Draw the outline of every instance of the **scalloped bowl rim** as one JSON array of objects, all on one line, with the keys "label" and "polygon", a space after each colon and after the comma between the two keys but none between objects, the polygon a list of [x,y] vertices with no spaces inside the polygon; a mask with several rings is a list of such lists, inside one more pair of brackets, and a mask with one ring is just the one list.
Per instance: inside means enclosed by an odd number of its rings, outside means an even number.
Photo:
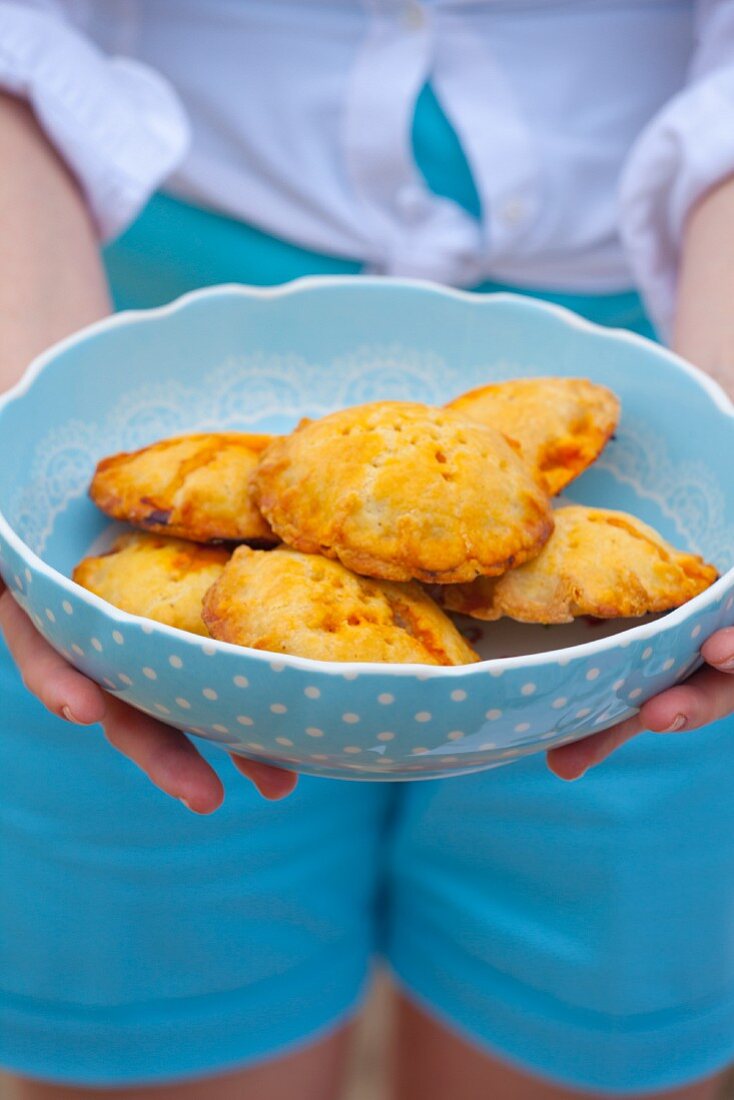
[{"label": "scalloped bowl rim", "polygon": [[[665,615],[664,619],[642,624],[616,634],[567,647],[537,653],[485,660],[471,664],[450,667],[382,662],[341,662],[325,661],[245,647],[196,635],[116,608],[49,565],[20,538],[0,508],[0,536],[39,573],[114,622],[138,625],[148,633],[171,637],[200,648],[203,642],[215,652],[239,654],[269,664],[276,657],[280,665],[344,677],[345,673],[416,677],[427,679],[499,673],[509,668],[542,666],[565,657],[569,660],[584,658],[665,633],[716,601],[734,579],[734,566],[701,594]],[[0,397],[0,414],[29,391],[39,375],[61,354],[112,328],[156,321],[186,309],[190,303],[211,297],[238,296],[248,300],[281,298],[316,289],[352,285],[426,290],[483,308],[500,301],[520,303],[527,309],[544,311],[562,321],[566,326],[592,332],[599,339],[628,342],[666,360],[672,367],[686,374],[706,393],[720,413],[734,420],[734,404],[719,384],[695,366],[673,352],[627,330],[598,325],[557,304],[510,292],[479,293],[445,286],[428,280],[374,276],[307,276],[274,286],[260,287],[231,283],[193,290],[158,308],[122,311],[108,316],[51,345],[31,362],[19,381]]]}]

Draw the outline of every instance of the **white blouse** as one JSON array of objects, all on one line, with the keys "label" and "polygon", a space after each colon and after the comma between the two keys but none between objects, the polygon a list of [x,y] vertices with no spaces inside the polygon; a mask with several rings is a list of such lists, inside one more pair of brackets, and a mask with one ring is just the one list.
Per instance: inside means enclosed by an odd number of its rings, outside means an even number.
[{"label": "white blouse", "polygon": [[[682,225],[691,206],[711,185],[734,171],[734,0],[19,0],[0,3],[0,87],[30,99],[48,135],[79,178],[104,239],[120,233],[158,185],[308,248],[363,261],[372,272],[417,276],[468,286],[487,278],[532,287],[598,293],[639,285],[663,331],[671,322]],[[464,149],[481,202],[481,220],[429,191],[413,159],[410,136],[416,96],[429,80]]]}]

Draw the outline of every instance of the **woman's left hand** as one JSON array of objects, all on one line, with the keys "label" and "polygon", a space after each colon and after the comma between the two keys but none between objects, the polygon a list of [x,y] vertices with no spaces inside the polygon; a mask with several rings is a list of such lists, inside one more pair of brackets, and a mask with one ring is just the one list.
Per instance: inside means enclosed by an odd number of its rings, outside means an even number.
[{"label": "woman's left hand", "polygon": [[552,771],[561,778],[569,780],[580,778],[588,769],[600,763],[618,747],[639,733],[646,730],[657,733],[675,733],[693,730],[734,713],[734,626],[717,632],[706,641],[701,650],[706,665],[687,680],[652,698],[631,718],[620,724],[580,741],[551,750],[548,754],[548,764]]}]

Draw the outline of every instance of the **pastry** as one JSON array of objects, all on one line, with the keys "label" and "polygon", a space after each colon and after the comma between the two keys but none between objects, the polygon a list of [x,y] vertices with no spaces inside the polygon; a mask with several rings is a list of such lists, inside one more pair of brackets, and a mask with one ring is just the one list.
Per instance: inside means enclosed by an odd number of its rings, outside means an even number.
[{"label": "pastry", "polygon": [[278,542],[249,495],[249,478],[264,449],[273,440],[272,436],[229,432],[189,435],[167,439],[132,453],[123,453],[103,459],[97,467],[90,489],[91,500],[106,514],[150,531],[201,542],[232,540],[239,541]]},{"label": "pastry", "polygon": [[200,635],[208,634],[201,615],[202,601],[206,592],[219,577],[230,556],[230,552],[222,547],[199,546],[191,542],[138,532],[130,532],[119,537],[108,552],[84,559],[74,570],[73,579],[79,584],[122,610]]},{"label": "pastry", "polygon": [[555,510],[555,531],[536,559],[498,578],[480,578],[470,584],[444,587],[439,593],[444,608],[489,621],[505,616],[529,623],[566,623],[583,614],[600,618],[634,617],[653,612],[664,612],[680,606],[709,587],[718,578],[717,570],[698,556],[675,549],[652,528],[624,512],[573,505]]},{"label": "pastry", "polygon": [[543,377],[508,381],[478,388],[456,398],[447,407],[500,431],[517,447],[518,452],[534,471],[534,475],[549,495],[556,495],[596,459],[615,430],[620,414],[619,400],[608,388],[584,379]]},{"label": "pastry", "polygon": [[240,546],[204,600],[203,618],[213,638],[267,651],[332,661],[416,663],[434,665],[455,665],[471,663],[479,659],[448,617],[417,584],[380,581],[356,575],[336,561],[282,547],[268,552]]},{"label": "pastry", "polygon": [[552,514],[546,494],[535,482],[529,470],[498,431],[473,422],[454,412],[414,403],[388,401],[346,409],[300,425],[290,436],[277,438],[264,453],[252,479],[254,499],[278,536],[293,548],[337,559],[355,572],[382,579],[453,583],[501,573],[536,555],[552,531]]}]

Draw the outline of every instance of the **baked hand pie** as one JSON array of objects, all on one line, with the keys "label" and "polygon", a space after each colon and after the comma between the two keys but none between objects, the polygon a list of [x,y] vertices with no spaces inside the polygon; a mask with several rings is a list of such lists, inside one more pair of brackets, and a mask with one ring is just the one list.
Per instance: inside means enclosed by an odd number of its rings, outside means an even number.
[{"label": "baked hand pie", "polygon": [[417,584],[380,581],[356,575],[334,560],[281,547],[268,552],[241,546],[204,599],[203,618],[213,638],[267,651],[330,661],[417,663],[431,665],[462,665],[479,659],[448,617]]},{"label": "baked hand pie", "polygon": [[630,617],[671,610],[698,595],[717,579],[717,570],[697,555],[676,550],[654,530],[631,515],[621,512],[581,506],[567,506],[555,510],[555,531],[536,559],[496,579],[480,578],[468,585],[449,586],[440,590],[441,603],[448,609],[480,619],[495,620],[505,616],[527,623],[566,623],[583,614],[600,618]]},{"label": "baked hand pie", "polygon": [[552,514],[546,494],[500,432],[473,422],[455,412],[415,403],[386,401],[346,409],[300,425],[290,436],[277,438],[264,453],[252,479],[254,499],[278,536],[295,549],[338,559],[354,572],[387,580],[444,583],[468,581],[480,574],[497,575],[537,554],[553,528]]},{"label": "baked hand pie", "polygon": [[106,458],[99,463],[90,488],[91,499],[106,514],[147,530],[201,542],[250,540],[271,543],[278,542],[250,497],[249,478],[263,451],[272,441],[273,436],[228,432],[189,435],[167,439],[132,453],[123,453]]},{"label": "baked hand pie", "polygon": [[191,542],[138,532],[130,532],[119,537],[108,552],[84,559],[74,570],[72,579],[119,609],[196,634],[207,636],[208,632],[202,619],[202,601],[206,592],[219,577],[230,556],[230,551],[224,548],[197,545]]},{"label": "baked hand pie", "polygon": [[517,446],[518,452],[532,469],[536,478],[549,495],[555,496],[597,458],[616,428],[621,410],[617,397],[606,387],[583,379],[544,377],[507,381],[478,388],[456,398],[446,407],[500,431]]}]

